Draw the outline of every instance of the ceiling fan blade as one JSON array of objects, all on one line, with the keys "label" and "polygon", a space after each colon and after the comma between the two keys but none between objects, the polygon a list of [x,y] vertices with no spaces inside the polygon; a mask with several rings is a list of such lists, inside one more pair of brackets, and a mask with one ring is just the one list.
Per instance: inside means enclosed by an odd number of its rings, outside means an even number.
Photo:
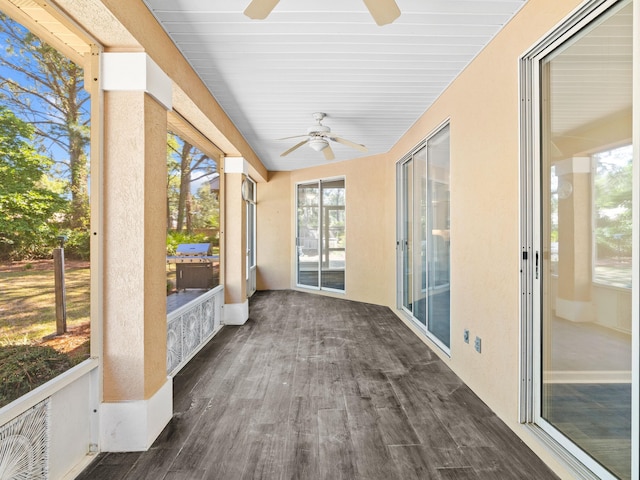
[{"label": "ceiling fan blade", "polygon": [[287,155],[300,147],[308,142],[308,138],[307,140],[302,141],[292,147],[279,155],[282,157],[283,157]]},{"label": "ceiling fan blade", "polygon": [[366,152],[368,151],[367,147],[361,144],[358,144],[340,137],[332,136],[333,137],[328,137],[332,140],[342,144],[358,150],[362,152]]},{"label": "ceiling fan blade", "polygon": [[399,8],[394,0],[363,0],[365,4],[376,23],[380,26],[391,23],[400,16],[401,13]]},{"label": "ceiling fan blade", "polygon": [[322,150],[326,160],[334,160],[335,158],[334,152],[333,151],[329,145]]},{"label": "ceiling fan blade", "polygon": [[279,0],[253,0],[244,11],[245,15],[252,19],[265,19],[271,12],[277,4],[278,4]]}]

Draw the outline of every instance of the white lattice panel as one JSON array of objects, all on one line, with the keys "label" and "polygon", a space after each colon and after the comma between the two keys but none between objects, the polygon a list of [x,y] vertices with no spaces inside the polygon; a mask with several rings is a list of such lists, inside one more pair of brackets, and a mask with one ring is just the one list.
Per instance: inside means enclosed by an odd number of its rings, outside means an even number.
[{"label": "white lattice panel", "polygon": [[223,300],[223,289],[219,287],[204,294],[169,315],[167,321],[167,371],[170,376],[174,375],[206,344],[219,328],[221,324],[221,308]]},{"label": "white lattice panel", "polygon": [[4,425],[0,429],[0,480],[41,480],[49,478],[48,471],[49,436],[49,399],[46,399]]}]

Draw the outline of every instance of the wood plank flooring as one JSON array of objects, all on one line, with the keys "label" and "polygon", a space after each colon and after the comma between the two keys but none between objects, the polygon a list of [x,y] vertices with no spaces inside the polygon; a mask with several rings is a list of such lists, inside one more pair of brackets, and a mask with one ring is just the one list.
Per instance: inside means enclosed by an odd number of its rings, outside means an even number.
[{"label": "wood plank flooring", "polygon": [[257,292],[250,301],[250,318],[243,327],[225,327],[174,379],[174,417],[149,451],[140,453],[102,454],[78,477],[82,480],[121,479],[131,480],[288,479],[385,479],[471,479],[540,480],[557,478],[428,347],[406,328],[388,308],[293,291]]}]

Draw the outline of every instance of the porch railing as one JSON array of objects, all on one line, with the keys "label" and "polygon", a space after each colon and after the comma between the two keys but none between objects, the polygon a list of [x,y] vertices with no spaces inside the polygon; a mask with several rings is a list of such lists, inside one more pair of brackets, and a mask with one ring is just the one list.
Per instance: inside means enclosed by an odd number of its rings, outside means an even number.
[{"label": "porch railing", "polygon": [[23,479],[72,478],[94,458],[91,454],[97,451],[97,436],[96,425],[98,408],[95,392],[97,391],[99,362],[96,358],[91,358],[70,369],[0,409],[0,478]]},{"label": "porch railing", "polygon": [[215,334],[221,328],[222,310],[224,299],[224,290],[222,286],[218,286],[172,312],[167,317],[167,372],[169,376],[175,376],[186,364]]}]

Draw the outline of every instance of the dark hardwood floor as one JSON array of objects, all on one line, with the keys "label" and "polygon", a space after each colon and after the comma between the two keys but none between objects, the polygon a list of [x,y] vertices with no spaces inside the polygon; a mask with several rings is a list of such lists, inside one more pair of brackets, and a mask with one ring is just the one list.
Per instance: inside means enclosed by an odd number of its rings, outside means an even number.
[{"label": "dark hardwood floor", "polygon": [[257,292],[250,301],[250,320],[242,327],[225,327],[174,379],[174,418],[147,453],[102,454],[77,478],[94,480],[107,479],[199,480],[204,479],[385,479],[489,479],[540,480],[557,478],[434,353],[406,328],[388,308],[292,291]]}]

